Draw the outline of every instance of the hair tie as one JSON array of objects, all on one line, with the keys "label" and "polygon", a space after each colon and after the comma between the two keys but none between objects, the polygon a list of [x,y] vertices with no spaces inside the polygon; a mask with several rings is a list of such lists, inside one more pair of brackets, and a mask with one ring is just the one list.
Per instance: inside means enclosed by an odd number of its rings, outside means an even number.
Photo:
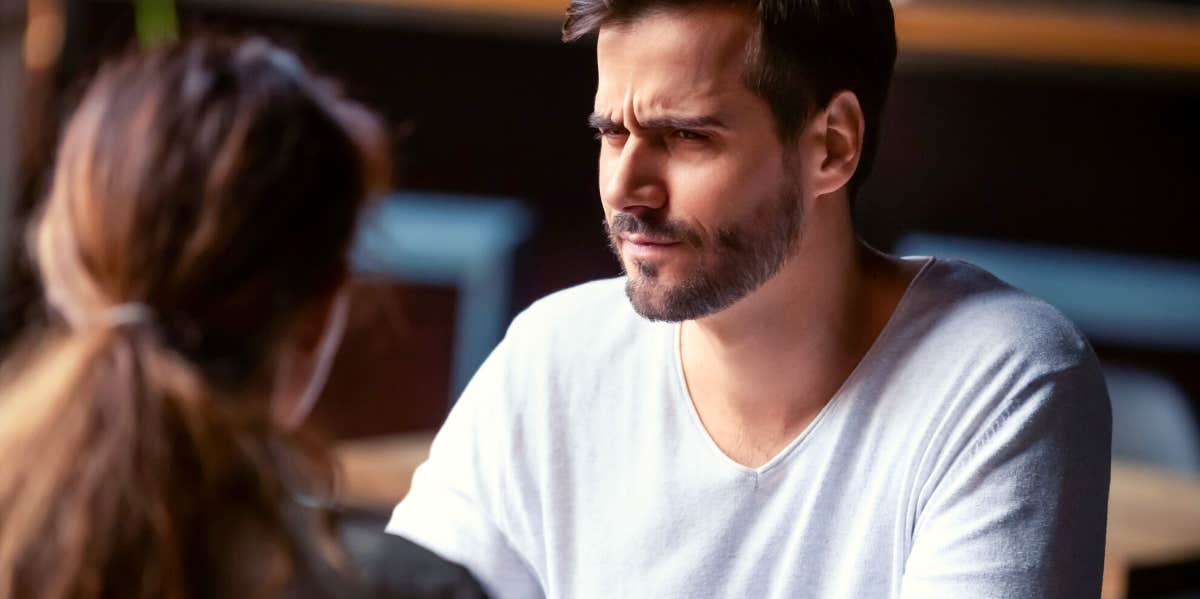
[{"label": "hair tie", "polygon": [[97,321],[99,325],[110,327],[118,327],[136,325],[148,325],[154,323],[155,319],[154,310],[145,304],[136,302],[131,302],[114,305],[108,308],[102,313]]}]

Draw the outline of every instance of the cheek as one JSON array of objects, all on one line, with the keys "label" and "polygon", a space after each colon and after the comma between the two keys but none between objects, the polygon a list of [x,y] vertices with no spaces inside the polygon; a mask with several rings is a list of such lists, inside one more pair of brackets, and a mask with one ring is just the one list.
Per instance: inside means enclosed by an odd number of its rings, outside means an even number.
[{"label": "cheek", "polygon": [[605,223],[611,223],[613,210],[609,205],[609,204],[602,199],[602,208],[604,220]]},{"label": "cheek", "polygon": [[605,152],[602,151],[598,163],[598,183],[601,193],[605,192],[611,173],[610,164],[613,162],[605,156]]},{"label": "cheek", "polygon": [[715,162],[700,166],[677,169],[670,178],[670,194],[673,210],[685,218],[703,223],[706,228],[711,229],[729,221],[737,221],[750,214],[774,186],[774,182],[778,180],[778,174],[771,168],[746,162],[729,160]]}]

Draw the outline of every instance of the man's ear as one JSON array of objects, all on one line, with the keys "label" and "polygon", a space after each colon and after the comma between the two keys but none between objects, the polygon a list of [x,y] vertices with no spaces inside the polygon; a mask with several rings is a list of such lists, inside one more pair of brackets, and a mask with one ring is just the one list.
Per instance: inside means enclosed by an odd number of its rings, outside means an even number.
[{"label": "man's ear", "polygon": [[847,185],[856,171],[862,152],[865,127],[864,115],[856,95],[848,91],[841,91],[834,95],[826,107],[814,116],[812,125],[815,144],[814,162],[811,183],[817,197],[835,192]]}]

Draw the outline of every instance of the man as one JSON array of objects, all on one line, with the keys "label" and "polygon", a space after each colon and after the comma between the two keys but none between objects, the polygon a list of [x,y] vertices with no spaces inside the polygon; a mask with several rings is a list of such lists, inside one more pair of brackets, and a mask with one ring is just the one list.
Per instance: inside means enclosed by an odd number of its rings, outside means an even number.
[{"label": "man", "polygon": [[871,161],[895,54],[894,20],[887,0],[792,0],[730,1],[574,0],[568,11],[565,39],[597,33],[598,84],[592,120],[600,140],[600,190],[611,240],[627,276],[583,285],[546,297],[520,315],[459,400],[388,528],[467,566],[497,597],[975,598],[1096,597],[1100,589],[1109,467],[1110,413],[1095,358],[1076,330],[1058,312],[967,264],[927,258],[897,259],[874,251],[856,239],[849,204]]}]

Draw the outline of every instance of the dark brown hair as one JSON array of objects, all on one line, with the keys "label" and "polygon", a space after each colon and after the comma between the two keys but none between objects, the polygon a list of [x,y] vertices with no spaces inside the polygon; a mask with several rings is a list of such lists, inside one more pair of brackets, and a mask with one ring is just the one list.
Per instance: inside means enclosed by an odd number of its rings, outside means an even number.
[{"label": "dark brown hair", "polygon": [[804,127],[813,112],[825,106],[838,91],[849,90],[857,96],[866,120],[863,151],[857,170],[849,185],[852,196],[870,172],[878,144],[879,129],[897,51],[893,11],[889,0],[571,0],[563,28],[563,41],[572,41],[599,30],[605,24],[629,23],[654,10],[686,9],[701,6],[724,6],[746,9],[757,20],[756,34],[747,55],[746,83],[748,87],[765,100],[771,108],[780,139],[789,141]]},{"label": "dark brown hair", "polygon": [[102,68],[64,130],[50,192],[29,236],[46,297],[61,325],[24,358],[8,363],[8,381],[0,392],[0,596],[46,598],[271,596],[282,589],[298,570],[300,545],[282,509],[304,469],[295,446],[270,417],[269,390],[277,356],[305,308],[336,291],[346,277],[348,250],[361,207],[386,173],[379,126],[370,114],[306,72],[295,56],[259,38],[241,42],[196,41],[136,55]]}]

